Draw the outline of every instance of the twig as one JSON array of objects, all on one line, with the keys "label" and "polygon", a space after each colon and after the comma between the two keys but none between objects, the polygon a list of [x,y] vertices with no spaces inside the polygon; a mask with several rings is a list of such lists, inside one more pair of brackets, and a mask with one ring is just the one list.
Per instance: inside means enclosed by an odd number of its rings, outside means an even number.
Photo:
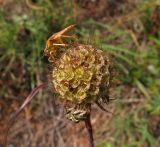
[{"label": "twig", "polygon": [[90,114],[88,114],[87,118],[84,120],[85,124],[87,130],[89,143],[89,147],[94,147],[94,143],[93,134],[91,122],[90,118]]}]

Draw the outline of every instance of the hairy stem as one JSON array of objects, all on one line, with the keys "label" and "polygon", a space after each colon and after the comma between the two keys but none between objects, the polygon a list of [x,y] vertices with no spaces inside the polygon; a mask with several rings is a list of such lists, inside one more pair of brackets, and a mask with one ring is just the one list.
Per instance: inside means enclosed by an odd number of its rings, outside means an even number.
[{"label": "hairy stem", "polygon": [[91,122],[90,118],[90,114],[88,114],[87,118],[83,121],[85,121],[85,125],[87,130],[89,143],[89,147],[94,147],[94,143],[93,134]]}]

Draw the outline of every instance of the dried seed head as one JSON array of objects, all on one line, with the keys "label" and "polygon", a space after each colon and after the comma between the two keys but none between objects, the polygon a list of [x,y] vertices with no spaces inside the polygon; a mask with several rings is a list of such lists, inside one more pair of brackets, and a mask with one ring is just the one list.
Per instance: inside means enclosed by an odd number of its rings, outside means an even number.
[{"label": "dried seed head", "polygon": [[109,66],[109,60],[108,56],[103,53],[104,52],[90,45],[78,44],[71,48],[66,51],[59,60],[58,63],[54,69],[52,73],[53,80],[53,84],[54,88],[61,98],[72,102],[78,104],[90,103],[91,104],[98,100],[98,99],[103,98],[104,92],[108,92],[109,82],[110,77]]}]

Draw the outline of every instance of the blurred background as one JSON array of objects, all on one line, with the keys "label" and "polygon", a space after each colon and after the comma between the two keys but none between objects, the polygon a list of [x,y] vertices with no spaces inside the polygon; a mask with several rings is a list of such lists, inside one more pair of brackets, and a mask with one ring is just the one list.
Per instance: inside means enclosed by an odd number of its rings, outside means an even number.
[{"label": "blurred background", "polygon": [[[72,24],[78,24],[75,33],[83,42],[91,42],[103,50],[111,54],[113,58],[114,72],[115,72],[110,91],[110,97],[117,99],[105,107],[114,114],[103,112],[95,106],[93,106],[92,119],[96,147],[160,147],[160,0],[0,0],[0,147],[2,144],[6,125],[9,119],[18,109],[32,89],[41,83],[51,80],[50,79],[51,68],[45,56],[44,58],[43,51],[47,38],[56,32]],[[76,124],[65,119],[63,115],[63,111],[59,105],[55,95],[51,92],[50,87],[39,93],[32,102],[16,119],[15,123],[10,130],[8,142],[8,147],[84,147],[88,146],[88,142],[83,122]]]}]

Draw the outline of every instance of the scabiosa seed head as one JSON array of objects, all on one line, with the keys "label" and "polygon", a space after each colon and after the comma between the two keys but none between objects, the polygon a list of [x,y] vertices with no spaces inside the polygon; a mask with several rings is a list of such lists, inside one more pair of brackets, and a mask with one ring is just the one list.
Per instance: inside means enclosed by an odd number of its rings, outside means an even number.
[{"label": "scabiosa seed head", "polygon": [[[105,92],[108,92],[110,77],[109,66],[110,68],[109,58],[103,51],[94,47],[90,45],[78,44],[77,44],[72,47],[65,51],[65,52],[61,57],[53,70],[52,74],[53,80],[53,84],[55,91],[59,94],[61,98],[72,103],[74,103],[74,108],[68,110],[72,116],[72,120],[73,120],[80,117],[74,115],[78,114],[84,117],[85,112],[88,113],[88,108],[86,112],[86,110],[84,110],[84,107],[94,103],[95,102],[100,100],[101,99],[105,99]],[[82,109],[84,112],[82,114]],[[77,113],[72,113],[76,111]]]}]

